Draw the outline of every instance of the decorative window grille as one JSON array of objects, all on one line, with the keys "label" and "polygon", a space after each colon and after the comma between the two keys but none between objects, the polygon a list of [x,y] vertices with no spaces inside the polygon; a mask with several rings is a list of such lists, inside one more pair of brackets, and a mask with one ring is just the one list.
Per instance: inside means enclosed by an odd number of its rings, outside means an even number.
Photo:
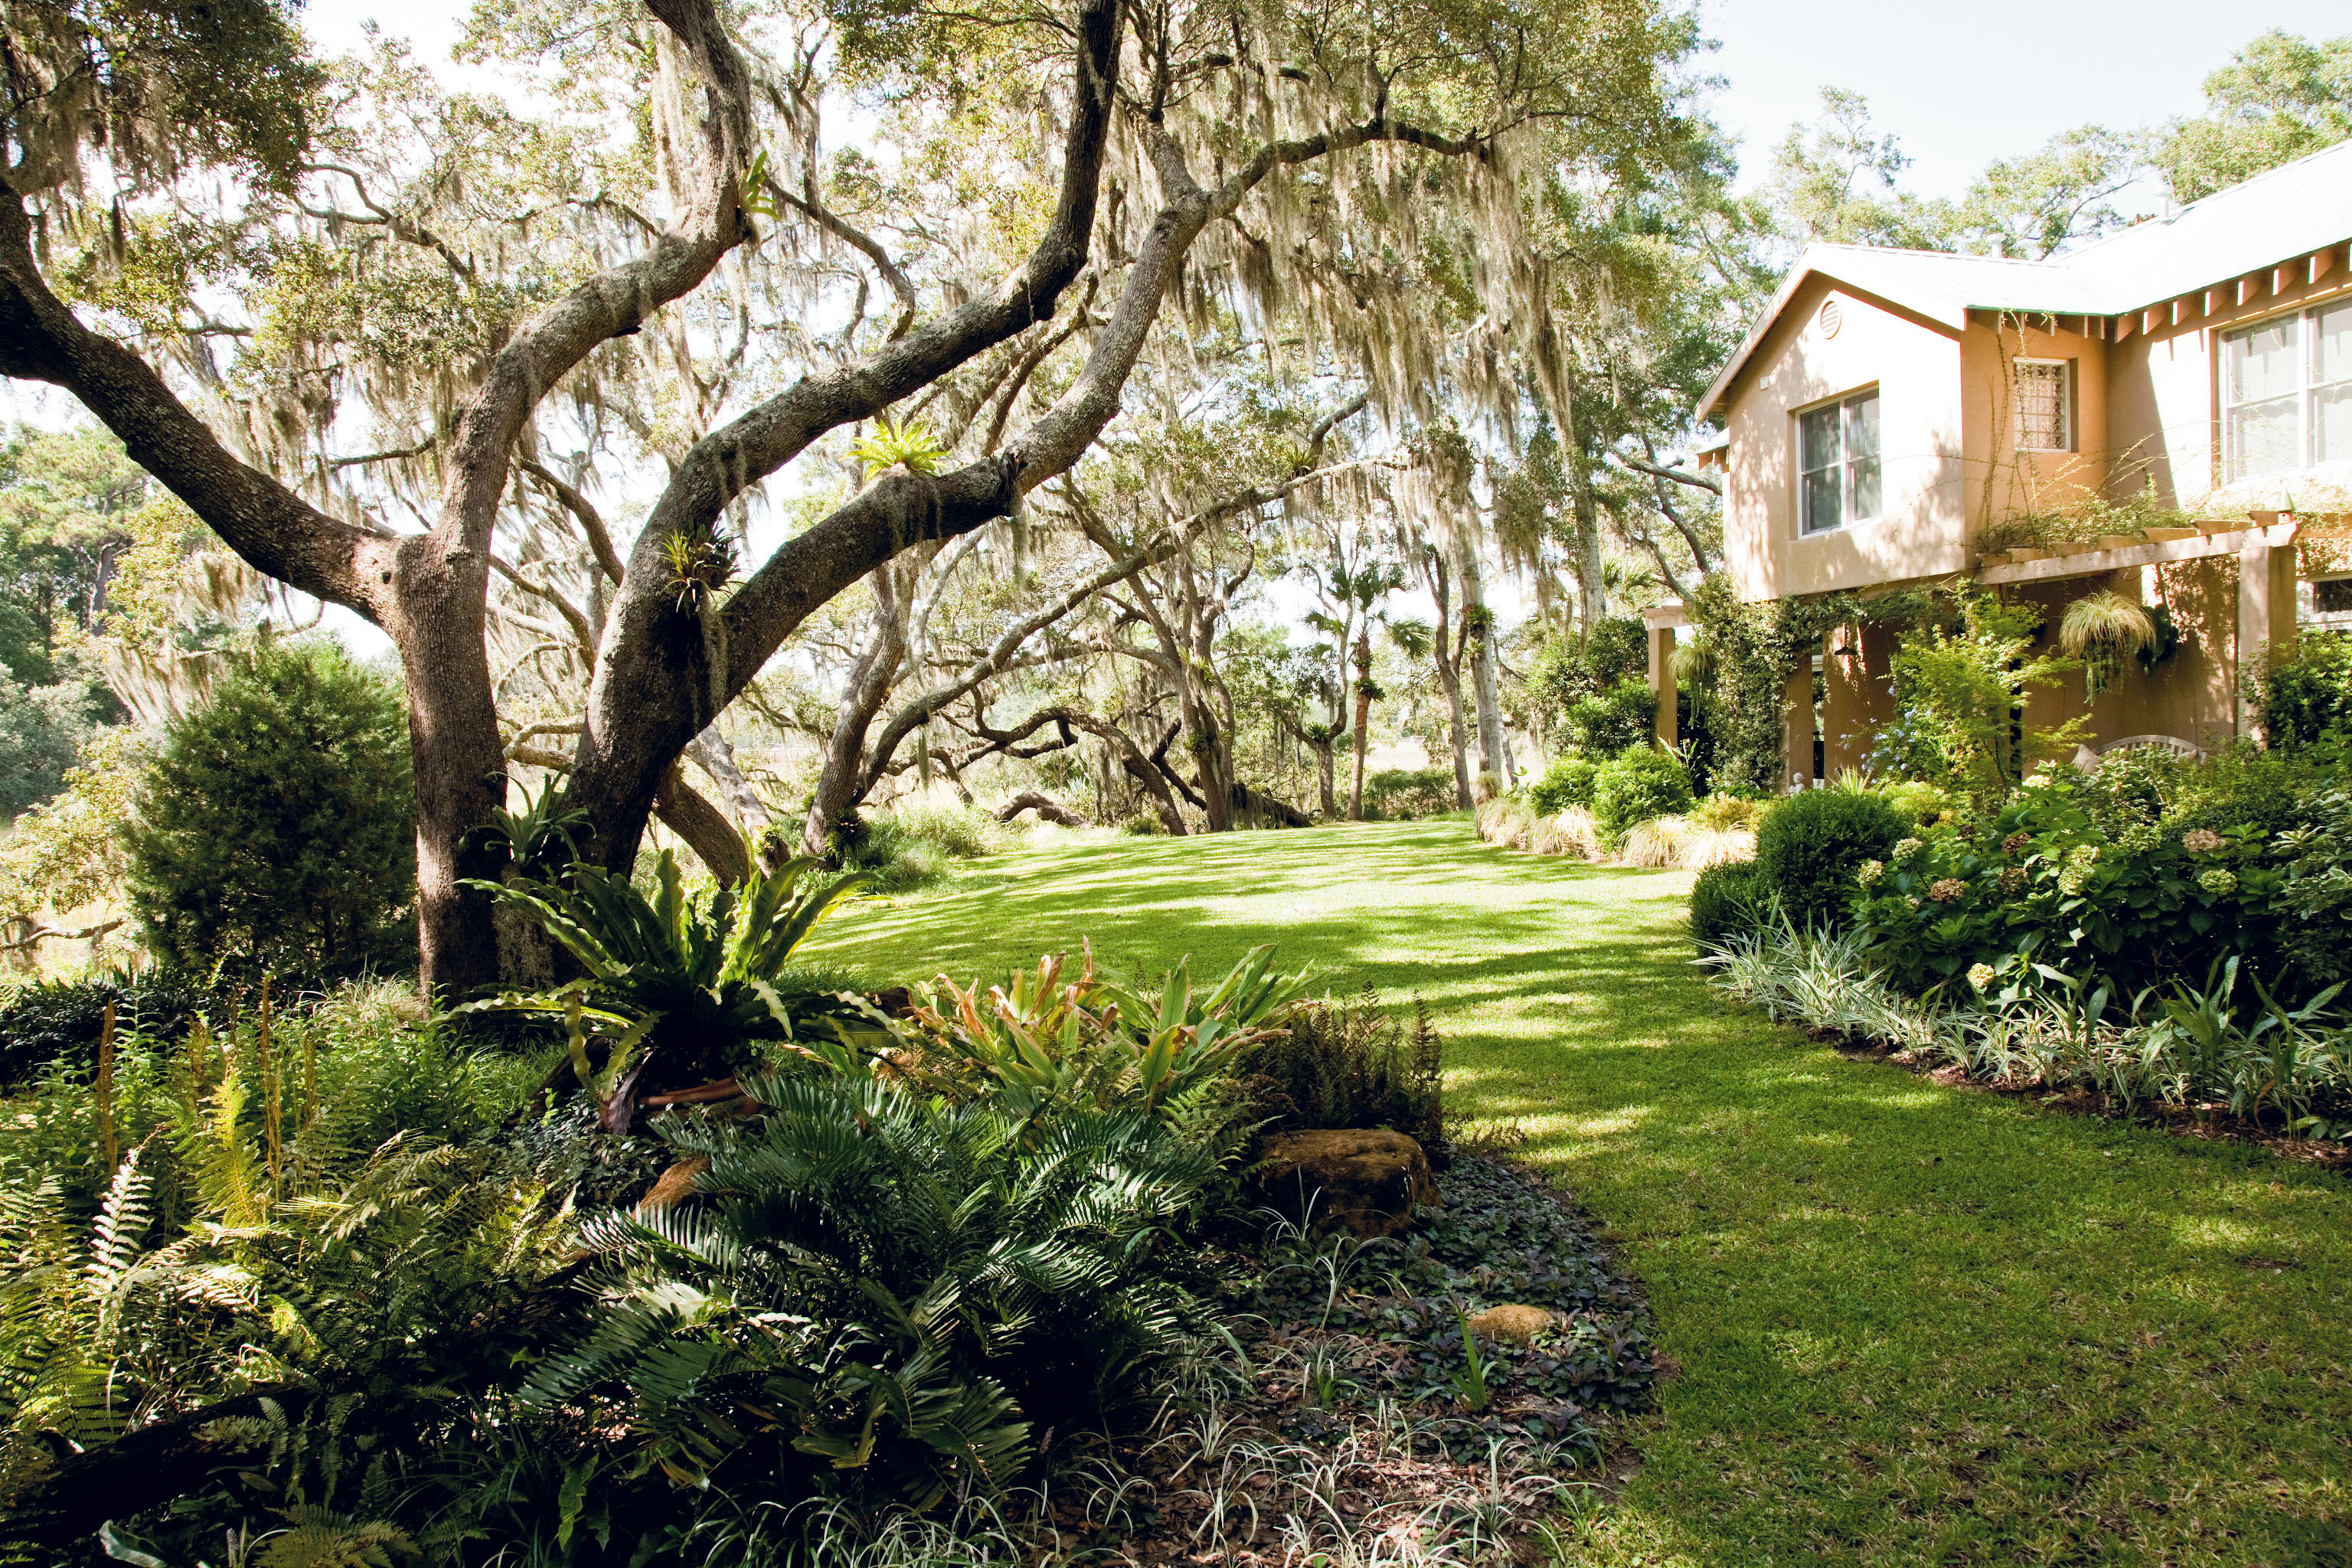
[{"label": "decorative window grille", "polygon": [[2070,364],[2066,361],[2015,360],[2016,445],[2021,450],[2063,451],[2072,450]]},{"label": "decorative window grille", "polygon": [[1829,531],[1852,522],[1873,521],[1880,515],[1882,496],[1879,395],[1874,389],[1799,415],[1801,468],[1801,530],[1806,535]]},{"label": "decorative window grille", "polygon": [[2222,339],[2223,479],[2228,482],[2325,464],[2352,461],[2352,302],[2272,319]]}]

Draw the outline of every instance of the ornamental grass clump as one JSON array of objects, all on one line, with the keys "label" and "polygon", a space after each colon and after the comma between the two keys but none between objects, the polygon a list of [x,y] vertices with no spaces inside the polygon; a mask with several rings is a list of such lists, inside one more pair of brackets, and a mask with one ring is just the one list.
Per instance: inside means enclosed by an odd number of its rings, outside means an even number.
[{"label": "ornamental grass clump", "polygon": [[1588,860],[1599,859],[1602,853],[1601,835],[1591,811],[1581,806],[1571,805],[1549,816],[1537,817],[1528,829],[1528,847],[1537,854],[1567,856]]}]

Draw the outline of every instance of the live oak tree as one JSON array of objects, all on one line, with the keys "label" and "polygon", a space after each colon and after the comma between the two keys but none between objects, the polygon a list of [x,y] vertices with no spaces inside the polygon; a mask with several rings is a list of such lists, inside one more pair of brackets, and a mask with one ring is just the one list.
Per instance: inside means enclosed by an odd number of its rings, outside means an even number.
[{"label": "live oak tree", "polygon": [[[0,374],[63,387],[255,569],[380,625],[399,650],[415,765],[420,956],[427,986],[465,987],[494,977],[497,950],[481,879],[496,879],[504,849],[482,826],[501,801],[518,727],[499,706],[521,668],[493,668],[492,603],[518,595],[590,653],[569,748],[566,790],[595,860],[626,868],[656,803],[687,804],[677,762],[812,611],[902,552],[1009,517],[1102,433],[1164,305],[1228,283],[1312,300],[1371,300],[1397,286],[1381,258],[1413,256],[1424,211],[1473,214],[1499,300],[1517,226],[1512,184],[1522,160],[1622,174],[1676,126],[1675,65],[1690,29],[1644,0],[1124,7],[1101,0],[1053,10],[884,6],[739,15],[709,0],[649,0],[644,8],[558,3],[486,22],[467,47],[542,110],[441,91],[397,50],[332,68],[310,59],[286,11],[266,0],[178,0],[134,8],[87,0],[22,0],[9,8],[11,72],[0,183]],[[957,399],[990,405],[982,433],[922,470],[900,465],[756,554],[751,531],[766,480],[844,429]],[[1395,310],[1359,346],[1375,395],[1401,407],[1422,359]],[[878,135],[898,156],[820,155],[824,122],[852,89],[887,105]],[[511,558],[524,514],[562,521],[593,573]]]}]

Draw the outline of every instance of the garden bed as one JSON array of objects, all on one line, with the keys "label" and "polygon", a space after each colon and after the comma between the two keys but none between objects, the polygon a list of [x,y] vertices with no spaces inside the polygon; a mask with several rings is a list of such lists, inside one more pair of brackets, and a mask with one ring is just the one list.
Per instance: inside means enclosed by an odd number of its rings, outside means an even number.
[{"label": "garden bed", "polygon": [[[1438,1178],[1444,1206],[1424,1211],[1408,1237],[1366,1242],[1280,1226],[1266,1239],[1213,1248],[1202,1261],[1220,1279],[1210,1298],[1230,1336],[1142,1431],[1066,1456],[1031,1512],[1004,1531],[1040,1563],[1096,1552],[1103,1561],[1150,1564],[1392,1561],[1399,1562],[1546,1561],[1548,1531],[1589,1511],[1601,1493],[1617,1418],[1648,1405],[1654,1378],[1647,1307],[1570,1202],[1537,1176],[1501,1156],[1465,1155]],[[1503,1304],[1536,1309],[1544,1325],[1518,1342],[1475,1331],[1475,1359],[1465,1350],[1465,1322]]]}]

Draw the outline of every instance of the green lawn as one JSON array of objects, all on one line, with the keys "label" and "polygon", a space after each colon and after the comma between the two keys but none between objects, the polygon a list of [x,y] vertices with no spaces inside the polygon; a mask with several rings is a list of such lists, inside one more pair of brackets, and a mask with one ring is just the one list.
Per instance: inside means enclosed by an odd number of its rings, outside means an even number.
[{"label": "green lawn", "polygon": [[1933,1086],[1890,1066],[1854,1062],[1716,999],[1690,967],[1679,923],[1687,874],[1601,869],[1490,849],[1456,821],[1092,846],[1000,857],[946,891],[839,917],[814,947],[877,978],[992,973],[1088,936],[1107,961],[1154,971],[1188,952],[1204,975],[1268,939],[1345,991],[1370,980],[1394,1004],[1427,997],[1450,1039],[1449,1095],[1456,1113],[1517,1118],[1540,1160],[1603,1222],[1654,1302],[1669,1377],[1659,1414],[1630,1433],[1642,1467],[1574,1561],[1621,1564],[1867,1563],[2352,1564],[2352,1187],[2273,1157]]}]

